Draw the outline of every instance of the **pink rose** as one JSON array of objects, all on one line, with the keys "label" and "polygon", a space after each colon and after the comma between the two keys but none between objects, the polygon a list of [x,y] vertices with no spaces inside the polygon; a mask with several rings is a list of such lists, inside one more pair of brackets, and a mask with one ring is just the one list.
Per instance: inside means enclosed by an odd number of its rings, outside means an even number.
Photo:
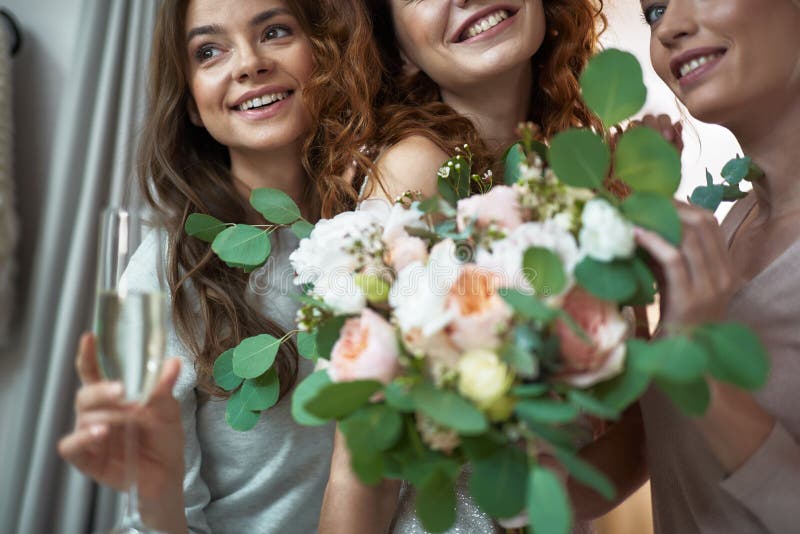
[{"label": "pink rose", "polygon": [[486,228],[492,223],[510,232],[523,223],[517,192],[513,188],[506,186],[495,186],[488,193],[481,195],[475,195],[458,201],[457,212],[458,230],[463,230],[471,219],[477,219],[477,227]]},{"label": "pink rose", "polygon": [[359,380],[377,380],[385,384],[389,383],[399,372],[398,356],[399,352],[395,331],[388,322],[369,308],[363,310],[360,317],[348,319],[341,330],[340,336],[332,351],[329,373],[333,381],[340,382]]},{"label": "pink rose", "polygon": [[555,330],[561,341],[561,352],[564,368],[560,377],[563,381],[578,387],[587,387],[616,375],[623,371],[626,351],[625,342],[629,328],[627,322],[617,309],[616,304],[598,299],[576,285],[566,295],[563,302],[563,308],[583,330],[591,343],[584,341],[562,320],[556,321]]},{"label": "pink rose", "polygon": [[458,278],[447,296],[446,309],[451,313],[453,318],[447,328],[448,333],[456,346],[465,351],[475,349],[497,350],[501,343],[500,335],[507,327],[513,312],[503,299],[497,294],[498,280],[496,275],[471,264],[465,264],[462,269]]},{"label": "pink rose", "polygon": [[460,353],[458,349],[443,330],[429,336],[424,336],[420,328],[415,328],[410,330],[403,335],[403,342],[408,351],[418,357],[424,357],[431,375],[438,384],[446,374],[454,371],[459,361]]},{"label": "pink rose", "polygon": [[421,238],[409,236],[400,236],[395,239],[389,249],[387,261],[398,272],[410,264],[416,261],[423,263],[427,262],[428,254],[426,243]]}]

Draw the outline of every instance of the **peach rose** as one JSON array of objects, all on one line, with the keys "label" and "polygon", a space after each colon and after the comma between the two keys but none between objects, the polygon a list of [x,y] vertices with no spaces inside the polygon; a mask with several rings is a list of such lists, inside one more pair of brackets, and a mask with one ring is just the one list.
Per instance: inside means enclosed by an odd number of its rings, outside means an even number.
[{"label": "peach rose", "polygon": [[428,255],[427,247],[425,243],[421,238],[409,236],[400,236],[395,239],[389,248],[387,262],[398,272],[407,266],[416,261],[423,263],[427,261]]},{"label": "peach rose", "polygon": [[332,350],[330,366],[328,371],[333,381],[340,382],[359,380],[377,380],[387,385],[399,372],[398,356],[399,352],[395,331],[388,322],[369,308],[363,310],[360,317],[348,319],[343,326],[340,336]]},{"label": "peach rose", "polygon": [[629,330],[628,323],[619,312],[614,303],[600,300],[578,286],[574,286],[564,298],[563,308],[583,330],[592,343],[588,343],[579,336],[562,320],[556,321],[555,330],[561,341],[561,355],[565,365],[559,378],[576,387],[588,387],[596,383],[610,378],[622,372],[626,351],[625,341]]},{"label": "peach rose", "polygon": [[501,344],[500,335],[506,328],[513,314],[512,310],[497,293],[498,280],[496,275],[468,263],[462,269],[455,283],[451,288],[446,301],[446,309],[452,314],[452,319],[447,329],[448,333],[456,346],[464,351],[476,349],[496,350]]},{"label": "peach rose", "polygon": [[523,222],[517,193],[513,188],[506,186],[495,186],[488,193],[481,195],[475,195],[458,201],[457,212],[457,218],[459,230],[463,230],[470,219],[477,219],[477,227],[486,228],[492,223],[509,231],[513,230]]}]

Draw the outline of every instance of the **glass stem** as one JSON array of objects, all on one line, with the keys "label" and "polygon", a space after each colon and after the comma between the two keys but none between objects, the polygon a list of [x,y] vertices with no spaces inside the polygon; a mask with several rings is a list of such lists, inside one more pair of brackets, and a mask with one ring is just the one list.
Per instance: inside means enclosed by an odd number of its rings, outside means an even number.
[{"label": "glass stem", "polygon": [[124,497],[122,525],[129,527],[141,527],[142,521],[139,512],[138,501],[137,474],[137,436],[136,425],[134,421],[128,420],[125,426],[125,440],[124,451],[125,457],[125,467],[126,471],[125,475],[127,490]]}]

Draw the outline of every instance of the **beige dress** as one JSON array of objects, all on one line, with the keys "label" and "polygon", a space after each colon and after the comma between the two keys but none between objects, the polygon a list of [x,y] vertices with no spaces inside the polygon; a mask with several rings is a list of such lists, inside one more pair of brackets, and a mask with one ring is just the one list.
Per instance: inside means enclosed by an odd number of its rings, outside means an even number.
[{"label": "beige dress", "polygon": [[[648,391],[641,401],[647,440],[647,457],[651,480],[655,529],[659,534],[719,534],[800,533],[800,374],[800,238],[779,257],[735,294],[727,312],[727,319],[747,324],[759,334],[770,355],[772,367],[767,385],[754,395],[759,404],[777,420],[776,425],[765,443],[734,473],[725,472],[689,419],[677,411],[667,398],[655,389]],[[735,205],[722,226],[729,242],[756,203],[752,193]]]}]

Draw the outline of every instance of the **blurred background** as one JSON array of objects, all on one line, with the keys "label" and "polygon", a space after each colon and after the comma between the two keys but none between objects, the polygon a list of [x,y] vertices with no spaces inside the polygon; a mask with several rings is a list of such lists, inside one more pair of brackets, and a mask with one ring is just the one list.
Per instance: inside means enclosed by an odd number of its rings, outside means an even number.
[{"label": "blurred background", "polygon": [[[114,498],[59,461],[55,442],[72,426],[73,396],[78,383],[73,364],[78,333],[90,328],[98,212],[102,206],[127,201],[135,194],[131,188],[132,162],[144,101],[144,90],[150,35],[158,0],[5,0],[0,6],[6,14],[0,18],[0,402],[0,452],[0,533],[78,533],[105,530],[113,523]],[[650,68],[648,56],[649,30],[643,21],[638,0],[605,0],[610,24],[603,43],[635,52],[644,66],[649,92],[645,113],[669,113],[675,120],[685,114]],[[684,130],[686,148],[683,155],[684,181],[677,197],[684,198],[704,180],[706,167],[716,176],[722,165],[740,149],[726,130],[688,120]],[[597,525],[602,534],[645,534],[652,531],[647,486]],[[14,19],[22,41],[14,55],[15,39],[6,15]]]}]

